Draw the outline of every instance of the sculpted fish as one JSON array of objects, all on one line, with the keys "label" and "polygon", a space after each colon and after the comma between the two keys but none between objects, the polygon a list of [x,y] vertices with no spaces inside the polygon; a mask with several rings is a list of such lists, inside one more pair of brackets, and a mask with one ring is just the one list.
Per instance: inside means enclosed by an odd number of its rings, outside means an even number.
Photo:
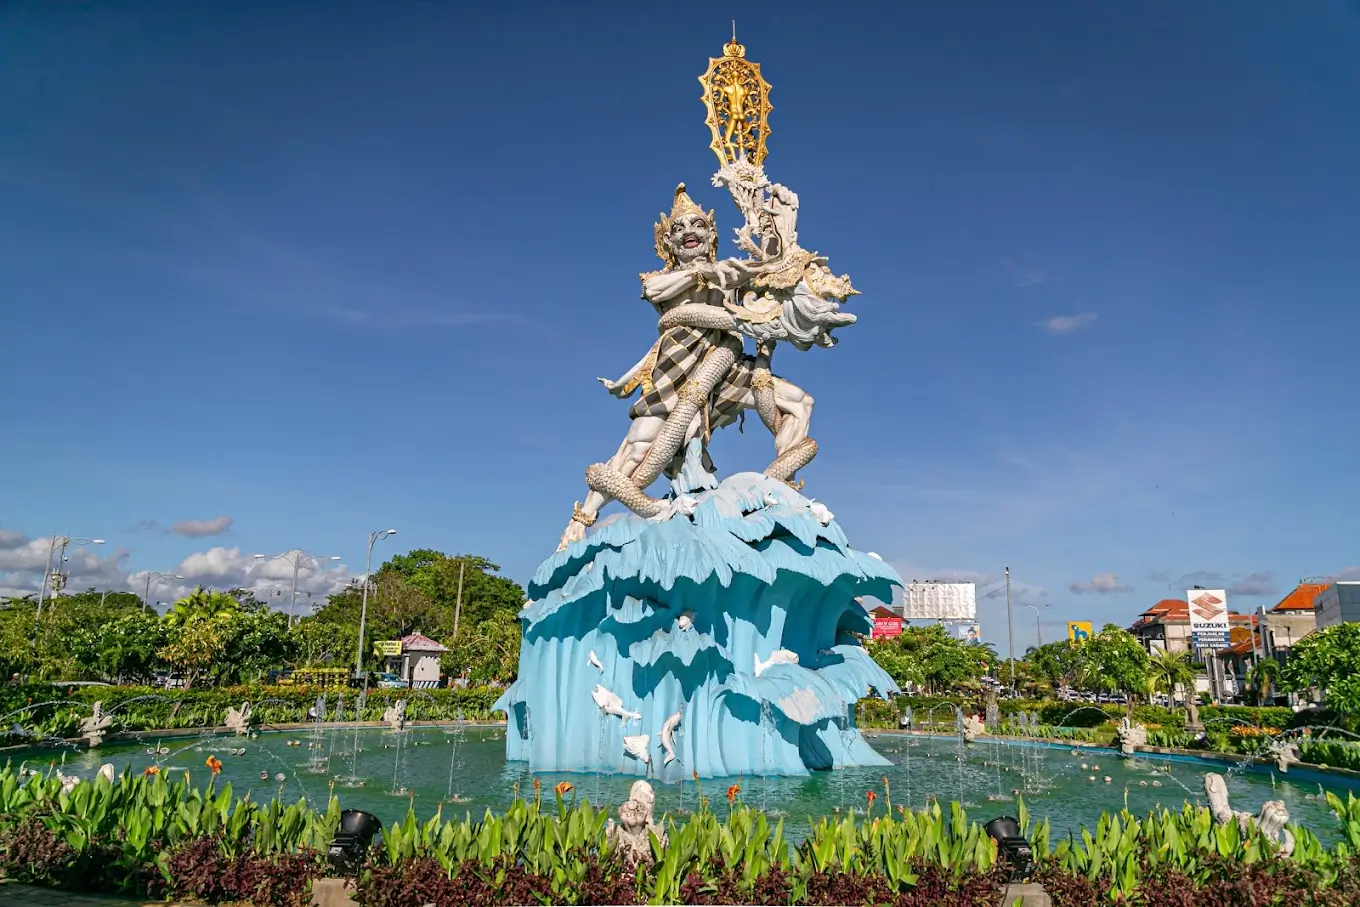
[{"label": "sculpted fish", "polygon": [[603,685],[597,684],[592,691],[592,698],[599,707],[605,714],[615,716],[626,722],[630,720],[636,721],[641,719],[640,713],[629,711],[623,708],[622,700],[618,695],[607,689]]},{"label": "sculpted fish", "polygon": [[682,711],[678,711],[669,717],[664,723],[660,733],[662,745],[666,754],[663,764],[669,764],[677,759],[674,744],[674,733],[682,719]]},{"label": "sculpted fish", "polygon": [[797,665],[800,661],[796,653],[786,649],[778,649],[770,654],[770,658],[763,663],[757,654],[753,655],[755,676],[759,677],[764,671],[773,666],[781,664],[788,664]]},{"label": "sculpted fish", "polygon": [[632,756],[645,764],[650,765],[651,759],[649,748],[650,740],[650,735],[624,736],[623,743],[625,751],[628,755]]}]

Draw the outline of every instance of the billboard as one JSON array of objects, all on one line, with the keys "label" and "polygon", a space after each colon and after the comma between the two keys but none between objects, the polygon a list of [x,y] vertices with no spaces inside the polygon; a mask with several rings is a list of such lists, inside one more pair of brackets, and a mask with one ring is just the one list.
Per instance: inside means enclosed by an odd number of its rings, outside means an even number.
[{"label": "billboard", "polygon": [[903,599],[903,617],[910,620],[976,621],[976,585],[971,583],[925,582],[912,581],[905,589]]},{"label": "billboard", "polygon": [[1093,632],[1093,626],[1091,621],[1069,621],[1067,624],[1067,632],[1069,643],[1078,644],[1087,641],[1091,636]]},{"label": "billboard", "polygon": [[969,643],[981,643],[980,625],[974,624],[966,624],[958,627],[958,635],[960,640]]},{"label": "billboard", "polygon": [[374,648],[375,652],[378,656],[389,657],[401,656],[402,652],[402,643],[398,640],[393,641],[379,641],[374,643]]},{"label": "billboard", "polygon": [[886,617],[874,616],[871,638],[876,639],[893,637],[901,635],[903,631],[903,618],[895,616]]},{"label": "billboard", "polygon": [[1230,630],[1229,615],[1225,590],[1194,589],[1187,591],[1186,595],[1189,606],[1189,615],[1192,644],[1195,649],[1207,648],[1218,649],[1229,646]]}]

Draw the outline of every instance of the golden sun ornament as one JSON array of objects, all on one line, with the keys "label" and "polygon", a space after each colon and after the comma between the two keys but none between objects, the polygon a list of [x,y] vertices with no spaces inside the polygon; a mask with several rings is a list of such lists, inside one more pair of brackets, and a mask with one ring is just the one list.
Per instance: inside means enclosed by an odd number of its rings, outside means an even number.
[{"label": "golden sun ornament", "polygon": [[770,133],[767,117],[773,108],[769,100],[770,84],[761,76],[760,65],[746,60],[746,48],[737,42],[734,22],[732,40],[724,46],[723,58],[710,58],[708,70],[698,78],[704,90],[703,99],[707,112],[706,122],[712,134],[711,147],[723,167],[743,160],[758,166],[762,164],[767,154],[767,140]]}]

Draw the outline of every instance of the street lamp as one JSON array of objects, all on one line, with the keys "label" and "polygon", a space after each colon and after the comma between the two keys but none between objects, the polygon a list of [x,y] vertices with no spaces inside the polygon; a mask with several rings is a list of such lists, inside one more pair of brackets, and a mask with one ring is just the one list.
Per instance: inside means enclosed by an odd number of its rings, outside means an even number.
[{"label": "street lamp", "polygon": [[388,529],[370,533],[366,555],[364,579],[364,586],[362,595],[361,616],[356,661],[356,668],[355,679],[361,678],[363,674],[362,664],[363,658],[367,600],[371,578],[371,555],[375,543],[397,533],[397,529]]},{"label": "street lamp", "polygon": [[294,624],[295,616],[298,579],[300,567],[305,563],[311,566],[319,566],[324,562],[341,560],[340,556],[316,556],[296,549],[274,555],[254,554],[254,559],[265,561],[279,559],[292,564],[293,568],[292,588],[290,601],[289,628]]},{"label": "street lamp", "polygon": [[156,572],[149,572],[147,576],[146,585],[143,599],[144,607],[144,612],[149,610],[149,595],[153,578],[160,580],[181,580],[185,578],[181,575]]},{"label": "street lamp", "polygon": [[[64,563],[66,559],[66,548],[70,545],[80,546],[85,545],[105,544],[105,540],[92,538],[75,538],[68,536],[54,536],[50,543],[46,569],[42,581],[36,617],[40,617],[49,582],[52,577],[52,561],[58,549],[62,552],[58,564]],[[53,598],[57,590],[55,583],[53,589]]]},{"label": "street lamp", "polygon": [[[1029,608],[1035,612],[1036,616],[1036,647],[1042,647],[1043,644],[1041,631],[1039,606],[1026,603],[1024,606]],[[1046,604],[1041,607],[1047,607]]]}]

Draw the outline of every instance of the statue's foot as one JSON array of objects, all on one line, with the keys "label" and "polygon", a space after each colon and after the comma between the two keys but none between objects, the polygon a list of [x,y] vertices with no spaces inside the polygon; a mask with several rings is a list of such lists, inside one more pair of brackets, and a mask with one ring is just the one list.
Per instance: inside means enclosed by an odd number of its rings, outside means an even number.
[{"label": "statue's foot", "polygon": [[586,527],[582,524],[572,519],[566,528],[561,537],[557,551],[564,551],[572,544],[585,538]]},{"label": "statue's foot", "polygon": [[[791,484],[793,477],[796,472],[810,463],[817,453],[818,447],[816,441],[810,438],[806,438],[781,453],[766,469],[764,475]],[[801,481],[795,488],[801,488]]]}]

